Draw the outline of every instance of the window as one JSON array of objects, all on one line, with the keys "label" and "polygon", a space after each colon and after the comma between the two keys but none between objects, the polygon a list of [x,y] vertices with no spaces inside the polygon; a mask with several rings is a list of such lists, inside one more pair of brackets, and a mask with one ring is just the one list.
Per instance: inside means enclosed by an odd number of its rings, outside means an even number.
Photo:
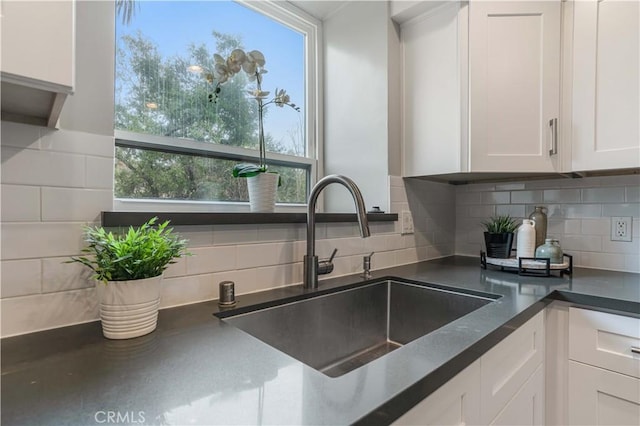
[{"label": "window", "polygon": [[300,109],[270,107],[266,110],[264,124],[269,169],[279,172],[283,180],[276,199],[279,203],[304,204],[310,187],[315,178],[316,158],[315,112],[316,108],[316,25],[300,18],[278,4],[265,2],[242,3],[229,1],[167,2],[139,2],[130,24],[123,24],[119,18],[116,24],[116,66],[115,127],[116,145],[115,188],[116,206],[152,201],[199,203],[205,202],[232,203],[248,201],[245,179],[232,177],[231,170],[237,162],[258,162],[258,116],[256,102],[245,94],[254,85],[240,72],[222,86],[217,101],[211,102],[209,98],[215,89],[205,78],[206,72],[214,67],[214,52],[226,57],[234,48],[262,51],[266,60],[263,90],[286,89],[291,99]]}]

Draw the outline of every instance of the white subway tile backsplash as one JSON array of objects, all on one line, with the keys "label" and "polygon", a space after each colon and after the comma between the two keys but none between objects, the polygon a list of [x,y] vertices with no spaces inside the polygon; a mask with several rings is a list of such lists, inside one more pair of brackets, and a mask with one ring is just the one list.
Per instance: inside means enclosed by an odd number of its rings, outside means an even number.
[{"label": "white subway tile backsplash", "polygon": [[358,225],[354,223],[328,223],[326,230],[326,238],[336,238],[351,237],[360,236],[360,233]]},{"label": "white subway tile backsplash", "polygon": [[508,215],[514,218],[518,218],[529,217],[525,212],[525,205],[518,205],[512,204],[514,205],[496,205],[496,215]]},{"label": "white subway tile backsplash", "polygon": [[2,223],[1,229],[2,233],[2,260],[8,260],[78,255],[84,246],[82,231],[82,223]]},{"label": "white subway tile backsplash", "polygon": [[42,259],[42,293],[48,293],[94,287],[93,272],[87,267],[78,263],[64,263],[71,259],[67,257],[48,258]]},{"label": "white subway tile backsplash", "polygon": [[639,203],[640,201],[640,186],[637,186],[633,187],[626,187],[625,190],[625,201],[628,203]]},{"label": "white subway tile backsplash", "polygon": [[77,131],[63,130],[59,130],[43,128],[41,134],[40,145],[40,149],[61,152],[90,155],[114,158],[114,137]]},{"label": "white subway tile backsplash", "polygon": [[2,121],[0,127],[0,138],[2,146],[8,146],[23,149],[34,149],[36,150],[40,148],[40,133],[43,128],[40,126],[35,126],[10,122],[8,121]]},{"label": "white subway tile backsplash", "polygon": [[609,253],[627,254],[640,255],[640,240],[636,239],[630,242],[612,241],[608,238],[603,238],[603,251]]},{"label": "white subway tile backsplash", "polygon": [[548,189],[543,191],[543,199],[545,203],[578,203],[581,201],[580,196],[580,189]]},{"label": "white subway tile backsplash", "polygon": [[625,270],[631,272],[640,273],[640,256],[636,255],[625,255]]},{"label": "white subway tile backsplash", "polygon": [[212,228],[212,239],[214,245],[225,245],[242,244],[259,241],[258,234],[258,225],[214,225]]},{"label": "white subway tile backsplash", "polygon": [[509,204],[511,201],[510,192],[482,192],[482,204]]},{"label": "white subway tile backsplash", "polygon": [[28,332],[38,331],[98,320],[98,303],[95,288],[28,296],[0,299],[0,334],[5,337],[21,334]]},{"label": "white subway tile backsplash", "polygon": [[541,203],[543,199],[543,192],[540,190],[531,190],[527,191],[515,191],[511,192],[511,203],[516,204],[528,204]]},{"label": "white subway tile backsplash", "polygon": [[592,235],[609,236],[611,228],[610,225],[610,221],[607,217],[602,219],[583,219],[581,222],[581,226],[580,233],[584,235]]},{"label": "white subway tile backsplash", "polygon": [[548,213],[547,214],[549,218],[572,218],[576,219],[587,218],[598,218],[602,216],[603,205],[597,204],[561,204],[559,205],[548,205],[547,208]]},{"label": "white subway tile backsplash", "polygon": [[258,278],[243,289],[244,291],[249,293],[258,291],[262,291],[273,288],[281,287],[289,285],[302,283],[303,271],[302,262],[293,263],[257,268],[255,271]]},{"label": "white subway tile backsplash", "polygon": [[0,189],[1,193],[1,217],[3,222],[36,222],[41,220],[41,204],[40,187],[20,185],[10,185],[2,184]]},{"label": "white subway tile backsplash", "polygon": [[625,256],[607,253],[599,253],[583,252],[581,255],[581,265],[591,267],[589,268],[612,270],[626,270]]},{"label": "white subway tile backsplash", "polygon": [[210,300],[217,299],[219,287],[214,278],[214,274],[204,274],[202,275],[196,275],[181,277],[170,278],[164,277],[162,284],[162,291],[161,295],[160,308],[164,308]]},{"label": "white subway tile backsplash", "polygon": [[521,190],[525,189],[525,185],[522,181],[521,183],[509,183],[497,184],[495,185],[495,189],[499,191],[508,191]]},{"label": "white subway tile backsplash", "polygon": [[496,209],[502,210],[506,207],[503,206],[485,205],[470,205],[466,207],[467,216],[470,217],[484,218],[492,216],[496,214]]},{"label": "white subway tile backsplash", "polygon": [[181,239],[187,239],[189,248],[202,247],[209,247],[214,245],[214,226],[210,225],[202,225],[198,226],[177,226],[173,227],[174,231],[179,234]]},{"label": "white subway tile backsplash", "polygon": [[187,267],[187,274],[194,275],[205,274],[215,272],[234,270],[236,269],[237,255],[237,250],[236,246],[221,246],[217,247],[196,248],[190,249],[192,256],[186,257]]},{"label": "white subway tile backsplash", "polygon": [[28,149],[18,149],[2,145],[2,165],[1,176],[2,182],[6,184],[59,186],[64,187],[83,187],[85,180],[85,157],[80,155],[44,151]]},{"label": "white subway tile backsplash", "polygon": [[257,240],[262,242],[273,241],[294,241],[306,238],[306,227],[302,224],[264,224],[258,226],[257,230],[258,236]]},{"label": "white subway tile backsplash", "polygon": [[582,189],[582,202],[589,203],[623,203],[625,200],[625,193],[624,188],[620,187],[608,187],[604,188],[586,188]]},{"label": "white subway tile backsplash", "polygon": [[110,158],[91,156],[86,157],[86,175],[84,181],[86,188],[107,189],[111,190],[114,186],[114,159]]},{"label": "white subway tile backsplash", "polygon": [[640,218],[640,204],[636,203],[631,203],[629,204],[606,204],[602,206],[602,216],[608,217],[615,216],[632,216],[635,218]]},{"label": "white subway tile backsplash", "polygon": [[113,200],[113,192],[110,190],[98,190],[46,187],[42,187],[42,220],[51,222],[60,221],[81,221],[94,222],[99,220],[101,211],[108,211],[112,210]]},{"label": "white subway tile backsplash", "polygon": [[237,245],[237,269],[251,268],[274,265],[293,262],[293,245],[290,243],[278,242],[280,243],[253,244]]},{"label": "white subway tile backsplash", "polygon": [[478,205],[482,203],[482,192],[456,192],[456,205],[470,205],[474,204]]},{"label": "white subway tile backsplash", "polygon": [[580,235],[564,235],[560,242],[563,249],[569,251],[573,250],[576,251],[601,252],[603,249],[603,241],[602,237],[598,236]]},{"label": "white subway tile backsplash", "polygon": [[41,293],[41,286],[42,276],[40,259],[29,259],[25,260],[5,261],[0,262],[0,273],[2,277],[2,282],[0,286],[0,297],[5,298],[37,294]]}]

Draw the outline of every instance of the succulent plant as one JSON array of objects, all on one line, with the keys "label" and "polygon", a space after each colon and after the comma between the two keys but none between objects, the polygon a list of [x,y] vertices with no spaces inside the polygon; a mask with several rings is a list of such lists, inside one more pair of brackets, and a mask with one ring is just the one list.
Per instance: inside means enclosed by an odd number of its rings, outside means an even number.
[{"label": "succulent plant", "polygon": [[482,224],[487,232],[492,233],[513,233],[517,229],[518,225],[515,219],[512,218],[508,215],[499,215],[497,216],[492,216],[489,220],[482,222]]}]

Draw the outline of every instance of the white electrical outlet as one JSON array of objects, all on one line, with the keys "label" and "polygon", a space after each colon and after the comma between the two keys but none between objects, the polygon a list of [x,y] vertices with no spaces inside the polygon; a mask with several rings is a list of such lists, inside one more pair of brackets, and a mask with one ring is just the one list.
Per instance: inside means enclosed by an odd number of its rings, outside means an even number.
[{"label": "white electrical outlet", "polygon": [[412,216],[410,211],[402,211],[401,216],[401,228],[402,226],[401,234],[413,234],[414,232],[414,226]]},{"label": "white electrical outlet", "polygon": [[611,241],[625,241],[629,242],[632,241],[632,229],[633,217],[611,217]]}]

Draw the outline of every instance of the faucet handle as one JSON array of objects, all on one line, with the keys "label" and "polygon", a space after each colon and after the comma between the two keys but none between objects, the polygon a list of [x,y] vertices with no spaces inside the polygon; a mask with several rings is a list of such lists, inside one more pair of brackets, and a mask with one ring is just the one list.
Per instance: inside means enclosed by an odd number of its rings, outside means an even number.
[{"label": "faucet handle", "polygon": [[335,248],[334,249],[331,255],[328,260],[328,261],[330,264],[333,260],[338,250],[339,249]]},{"label": "faucet handle", "polygon": [[360,277],[367,278],[365,279],[371,278],[370,267],[371,269],[371,259],[375,252],[372,252],[371,254],[363,256],[363,272]]},{"label": "faucet handle", "polygon": [[332,253],[329,259],[319,260],[318,263],[318,275],[322,275],[331,273],[333,271],[334,267],[333,263],[332,262],[338,250],[339,249],[335,248]]}]

